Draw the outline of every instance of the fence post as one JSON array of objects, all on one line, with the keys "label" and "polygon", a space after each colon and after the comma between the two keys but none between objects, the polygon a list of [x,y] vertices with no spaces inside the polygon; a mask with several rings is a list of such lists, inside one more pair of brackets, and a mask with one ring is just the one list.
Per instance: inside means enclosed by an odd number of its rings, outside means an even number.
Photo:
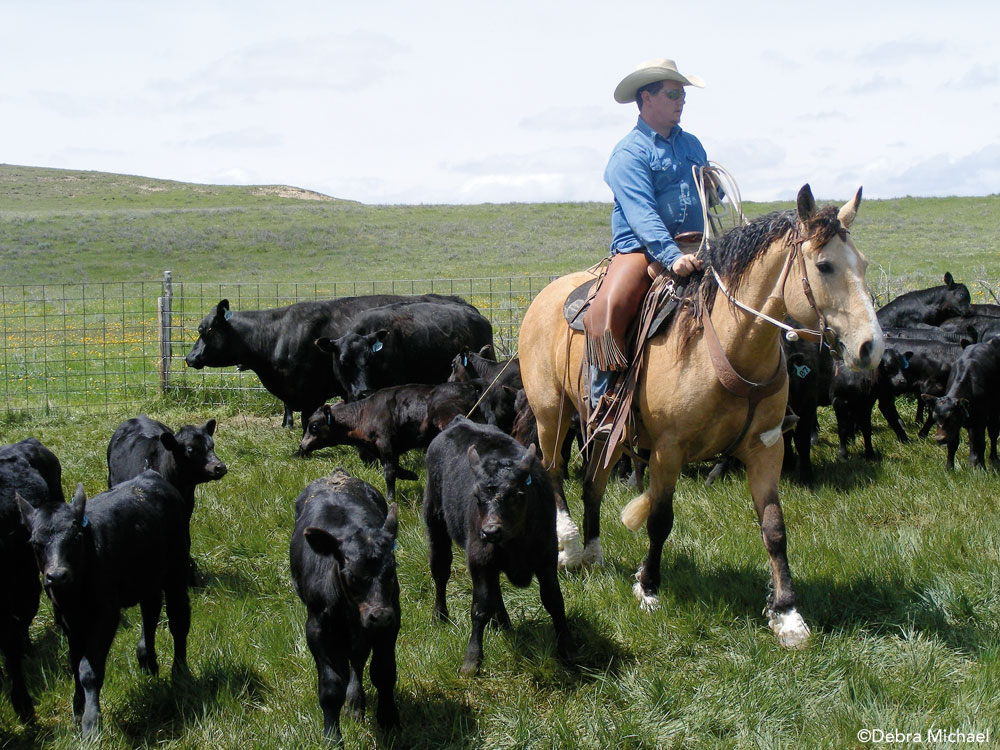
[{"label": "fence post", "polygon": [[163,294],[158,299],[159,343],[159,376],[161,393],[165,393],[169,386],[170,363],[172,354],[171,337],[172,280],[172,272],[168,270],[163,273]]}]

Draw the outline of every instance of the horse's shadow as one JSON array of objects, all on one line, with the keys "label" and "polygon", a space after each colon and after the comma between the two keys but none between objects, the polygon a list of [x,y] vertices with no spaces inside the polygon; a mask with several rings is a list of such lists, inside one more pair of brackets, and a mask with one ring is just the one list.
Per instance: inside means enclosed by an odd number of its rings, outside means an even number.
[{"label": "horse's shadow", "polygon": [[[963,611],[949,614],[936,600],[931,582],[907,581],[895,576],[886,577],[863,571],[847,581],[835,581],[828,578],[797,578],[795,584],[799,610],[812,627],[832,633],[840,633],[862,629],[876,635],[914,631],[939,639],[948,648],[965,652],[977,652],[991,643],[990,628],[976,623],[973,605],[959,597],[956,605]],[[770,579],[765,569],[751,566],[726,566],[705,571],[689,555],[679,554],[661,567],[661,594],[667,594],[678,602],[727,611],[737,617],[760,618],[763,601],[770,587]],[[630,577],[634,572],[622,565],[615,566]]]}]

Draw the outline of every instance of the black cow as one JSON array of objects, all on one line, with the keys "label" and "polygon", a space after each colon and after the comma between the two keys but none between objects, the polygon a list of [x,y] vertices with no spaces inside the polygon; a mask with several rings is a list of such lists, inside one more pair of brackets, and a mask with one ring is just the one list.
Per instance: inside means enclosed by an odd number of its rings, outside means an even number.
[{"label": "black cow", "polygon": [[423,514],[430,542],[430,566],[435,585],[435,614],[439,620],[448,620],[446,586],[451,570],[453,540],[465,550],[473,586],[472,631],[461,668],[462,674],[475,674],[481,665],[483,632],[488,620],[495,618],[502,627],[511,626],[502,596],[499,577],[502,571],[515,586],[524,587],[537,575],[542,604],[552,617],[561,654],[566,654],[570,640],[565,617],[564,604],[557,577],[557,550],[554,496],[545,472],[532,446],[525,450],[518,442],[495,427],[480,425],[458,418],[431,442],[427,455],[427,482],[423,505]]},{"label": "black cow", "polygon": [[188,366],[195,368],[237,366],[241,369],[255,371],[265,388],[283,402],[285,410],[282,426],[290,428],[294,425],[292,411],[300,411],[303,430],[309,416],[328,399],[346,396],[330,370],[329,359],[316,349],[313,343],[319,337],[339,337],[346,331],[352,318],[362,311],[390,303],[425,302],[439,301],[461,303],[461,298],[431,295],[409,297],[400,295],[371,295],[339,298],[334,300],[301,302],[273,309],[232,312],[228,299],[223,299],[208,314],[199,326],[199,338],[185,360]]},{"label": "black cow", "polygon": [[898,296],[877,311],[878,321],[883,328],[908,326],[919,323],[935,325],[950,317],[968,315],[971,311],[971,296],[966,285],[954,282],[951,272],[944,274],[944,285],[909,292]]},{"label": "black cow", "polygon": [[28,722],[34,720],[34,707],[26,686],[23,670],[23,657],[30,646],[29,627],[38,609],[41,591],[37,566],[29,542],[29,534],[22,521],[17,496],[34,508],[47,503],[64,502],[60,481],[61,467],[55,455],[33,437],[0,449],[0,568],[3,572],[4,590],[0,602],[0,650],[3,654],[9,681],[12,705],[21,721]]},{"label": "black cow", "polygon": [[509,434],[513,432],[514,424],[518,411],[516,403],[517,394],[523,387],[520,375],[519,360],[515,357],[499,363],[485,355],[492,355],[492,347],[485,347],[478,353],[465,350],[455,355],[449,380],[455,382],[466,382],[474,380],[482,380],[486,388],[485,400],[490,416],[488,423],[493,424]]},{"label": "black cow", "polygon": [[1000,426],[1000,338],[994,338],[989,341],[970,345],[964,349],[951,368],[945,394],[939,398],[928,395],[926,399],[933,407],[933,416],[938,425],[936,440],[947,447],[947,468],[952,469],[962,427],[967,428],[970,444],[970,467],[983,466],[985,457],[985,434],[988,430],[991,444],[991,461],[997,462],[997,442]]},{"label": "black cow", "polygon": [[111,438],[107,449],[108,483],[109,489],[150,469],[156,471],[179,491],[184,500],[188,521],[193,511],[195,486],[201,483],[221,479],[227,472],[227,466],[215,454],[213,437],[216,427],[216,420],[210,419],[203,426],[183,425],[176,433],[164,424],[141,414],[121,423]]},{"label": "black cow", "polygon": [[105,674],[106,661],[123,609],[139,603],[142,614],[142,634],[136,652],[140,668],[155,675],[158,671],[154,640],[164,595],[174,648],[173,675],[187,674],[186,641],[190,623],[187,577],[190,540],[181,497],[177,490],[152,469],[87,501],[82,485],[78,485],[72,503],[46,503],[37,508],[22,499],[19,504],[48,596],[52,600],[55,617],[68,638],[74,684],[73,715],[81,720],[84,737],[98,732],[101,719],[99,697]]},{"label": "black cow", "polygon": [[399,724],[399,715],[393,693],[396,680],[395,646],[401,622],[399,587],[393,550],[397,533],[397,509],[394,503],[387,512],[385,500],[375,488],[341,470],[308,485],[295,502],[295,523],[290,544],[290,568],[294,589],[307,607],[306,638],[317,667],[319,701],[324,717],[324,733],[329,739],[340,742],[339,715],[346,699],[349,711],[357,717],[364,715],[365,699],[361,676],[371,653],[370,678],[378,694],[377,723],[385,729]]},{"label": "black cow", "polygon": [[348,400],[359,400],[381,388],[410,383],[439,383],[448,380],[453,357],[464,349],[478,349],[492,342],[492,325],[475,307],[465,303],[426,302],[405,304],[391,304],[365,311],[357,315],[346,332],[338,338],[326,336],[316,339],[317,349],[331,355],[333,373]]},{"label": "black cow", "polygon": [[416,480],[418,476],[399,466],[399,458],[409,450],[426,448],[443,427],[458,414],[464,414],[474,408],[481,391],[473,384],[448,383],[439,385],[411,384],[384,388],[359,401],[324,405],[309,418],[299,449],[300,455],[306,455],[321,448],[339,445],[352,445],[365,452],[377,455],[383,466],[388,502],[394,502],[396,478]]},{"label": "black cow", "polygon": [[[811,448],[816,437],[818,428],[817,407],[830,404],[830,388],[833,376],[834,364],[829,347],[802,339],[792,342],[782,338],[789,378],[788,405],[799,419],[793,428],[782,433],[785,444],[783,469],[790,471],[797,465],[799,481],[808,485],[814,480],[811,460]],[[793,326],[801,327],[800,323],[790,321]]]}]

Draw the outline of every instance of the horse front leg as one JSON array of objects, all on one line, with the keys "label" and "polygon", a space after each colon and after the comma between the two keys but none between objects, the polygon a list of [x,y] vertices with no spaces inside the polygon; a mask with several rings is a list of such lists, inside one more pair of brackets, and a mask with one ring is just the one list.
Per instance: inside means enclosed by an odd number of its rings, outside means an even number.
[{"label": "horse front leg", "polygon": [[745,459],[748,482],[761,529],[762,539],[770,561],[772,589],[767,602],[768,625],[777,636],[780,644],[787,648],[797,648],[805,645],[810,635],[810,629],[798,612],[787,556],[786,530],[777,490],[782,458],[783,445],[780,441],[770,448],[756,451]]},{"label": "horse front leg", "polygon": [[600,541],[600,510],[607,484],[621,454],[621,447],[614,450],[606,466],[603,465],[603,445],[597,443],[590,452],[590,459],[587,466],[583,484],[582,496],[584,507],[584,517],[583,521],[584,541],[581,563],[603,565],[603,554]]}]

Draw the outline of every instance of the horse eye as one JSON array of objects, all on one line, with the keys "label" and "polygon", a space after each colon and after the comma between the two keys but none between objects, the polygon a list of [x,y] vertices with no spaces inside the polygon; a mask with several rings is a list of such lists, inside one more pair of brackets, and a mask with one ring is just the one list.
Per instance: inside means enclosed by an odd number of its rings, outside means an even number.
[{"label": "horse eye", "polygon": [[834,269],[833,265],[827,261],[821,261],[816,264],[817,271],[823,274],[828,274],[833,273]]}]

